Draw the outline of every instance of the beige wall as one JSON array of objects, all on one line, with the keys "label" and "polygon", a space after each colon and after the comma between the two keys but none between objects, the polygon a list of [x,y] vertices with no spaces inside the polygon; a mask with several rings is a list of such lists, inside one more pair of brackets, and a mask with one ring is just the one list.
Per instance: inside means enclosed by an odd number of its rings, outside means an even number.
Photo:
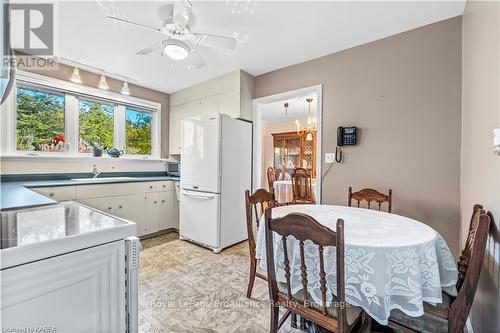
[{"label": "beige wall", "polygon": [[466,6],[463,18],[462,37],[463,53],[462,66],[462,152],[461,161],[462,165],[461,182],[461,242],[464,243],[469,224],[473,204],[478,203],[483,205],[485,209],[491,211],[495,220],[488,241],[483,269],[481,273],[480,282],[471,313],[471,320],[475,332],[500,332],[500,257],[500,234],[499,230],[500,208],[500,156],[493,155],[492,146],[493,138],[492,129],[500,127],[500,2],[483,2],[469,1]]},{"label": "beige wall", "polygon": [[[168,157],[168,148],[169,109],[169,95],[165,93],[150,89],[135,85],[129,83],[130,95],[136,97],[156,102],[161,104],[161,153],[162,157]],[[69,81],[74,68],[63,64],[58,64],[57,70],[31,70],[27,68],[19,68],[21,69],[58,79]],[[101,76],[87,71],[80,70],[80,74],[82,79],[82,84],[88,86],[97,87]],[[124,82],[110,78],[106,78],[110,87],[109,91],[120,93],[123,83]]]},{"label": "beige wall", "polygon": [[336,127],[341,126],[356,126],[360,128],[359,144],[354,147],[345,147],[344,163],[335,165],[322,182],[323,202],[333,204],[346,204],[347,190],[351,184],[354,188],[372,187],[385,192],[392,187],[394,194],[394,212],[403,215],[415,218],[433,227],[444,236],[454,254],[458,254],[459,224],[460,126],[461,96],[461,17],[456,17],[357,47],[261,75],[255,78],[255,98],[319,84],[323,84],[323,152],[334,152],[336,143]]},{"label": "beige wall", "polygon": [[[274,165],[274,146],[272,134],[275,133],[290,132],[296,130],[296,126],[294,121],[287,122],[264,122],[262,125],[262,169],[261,188],[268,188],[266,171],[268,167]],[[301,118],[302,123],[306,122]]]}]

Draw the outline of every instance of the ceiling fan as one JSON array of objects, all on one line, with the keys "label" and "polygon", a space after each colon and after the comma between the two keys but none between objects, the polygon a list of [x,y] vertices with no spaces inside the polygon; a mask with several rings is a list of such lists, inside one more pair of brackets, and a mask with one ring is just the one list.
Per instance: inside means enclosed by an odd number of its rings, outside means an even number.
[{"label": "ceiling fan", "polygon": [[129,24],[156,31],[165,35],[164,39],[162,39],[147,47],[137,52],[138,55],[145,55],[163,48],[163,53],[175,60],[182,60],[187,58],[196,68],[202,68],[206,63],[196,50],[196,46],[201,45],[211,47],[217,49],[236,49],[236,39],[231,37],[192,32],[188,24],[191,13],[192,5],[188,0],[174,1],[172,10],[172,14],[162,26],[157,28],[113,16],[106,16],[108,18]]}]

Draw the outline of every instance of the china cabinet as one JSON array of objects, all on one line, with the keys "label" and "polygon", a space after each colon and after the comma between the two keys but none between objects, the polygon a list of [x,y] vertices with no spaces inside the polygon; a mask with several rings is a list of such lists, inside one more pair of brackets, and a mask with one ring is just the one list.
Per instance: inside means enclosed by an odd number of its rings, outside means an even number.
[{"label": "china cabinet", "polygon": [[316,170],[315,165],[315,154],[316,136],[314,133],[312,140],[306,140],[305,135],[300,135],[296,132],[286,132],[282,133],[273,133],[274,161],[274,165],[277,175],[277,179],[286,179],[286,174],[291,175],[293,170],[298,167],[304,168],[308,170],[314,179]]}]

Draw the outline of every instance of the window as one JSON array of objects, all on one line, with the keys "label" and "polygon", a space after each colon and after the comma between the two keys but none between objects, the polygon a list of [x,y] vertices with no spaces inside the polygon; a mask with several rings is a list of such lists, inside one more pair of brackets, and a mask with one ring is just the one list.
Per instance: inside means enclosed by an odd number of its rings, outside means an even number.
[{"label": "window", "polygon": [[1,123],[1,132],[0,148],[3,155],[13,154],[73,156],[91,156],[95,148],[116,148],[124,151],[124,157],[147,159],[160,159],[160,113],[161,107],[158,103],[95,88],[25,72],[19,70],[14,89],[15,93],[9,96],[5,102],[7,114]]},{"label": "window", "polygon": [[101,148],[114,146],[114,105],[93,101],[80,99],[79,106],[79,139],[78,148],[80,153],[89,153],[93,151],[93,147]]},{"label": "window", "polygon": [[125,152],[126,154],[137,155],[150,155],[152,150],[151,140],[152,136],[152,112],[142,111],[128,107],[126,107],[125,114],[126,147]]},{"label": "window", "polygon": [[22,151],[63,152],[65,140],[64,131],[64,112],[65,108],[64,95],[35,88],[18,86],[16,97],[16,150]]}]

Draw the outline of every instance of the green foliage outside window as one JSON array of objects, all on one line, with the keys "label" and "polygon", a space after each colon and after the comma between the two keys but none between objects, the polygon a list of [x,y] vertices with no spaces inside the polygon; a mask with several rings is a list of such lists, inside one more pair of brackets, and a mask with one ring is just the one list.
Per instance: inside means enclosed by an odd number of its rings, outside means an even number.
[{"label": "green foliage outside window", "polygon": [[[65,140],[64,134],[65,96],[61,94],[38,89],[18,86],[16,100],[16,149],[20,151],[34,151],[63,152]],[[79,136],[78,151],[82,153],[89,153],[93,151],[93,147],[114,147],[114,105],[86,100],[79,100],[79,125],[78,130]],[[127,107],[125,113],[125,153],[133,155],[152,155],[152,113]]]},{"label": "green foliage outside window", "polygon": [[113,106],[109,104],[105,104],[83,100],[80,101],[79,126],[79,151],[84,153],[93,151],[93,147],[113,147],[114,124],[113,115]]},{"label": "green foliage outside window", "polygon": [[151,136],[152,118],[152,114],[149,112],[135,110],[127,107],[126,110],[126,122],[125,126],[126,132],[126,148],[125,150],[127,154],[142,155],[151,155]]},{"label": "green foliage outside window", "polygon": [[17,88],[16,111],[16,146],[17,150],[26,151],[50,151],[59,152],[64,151],[64,96],[52,93],[19,87]]}]

